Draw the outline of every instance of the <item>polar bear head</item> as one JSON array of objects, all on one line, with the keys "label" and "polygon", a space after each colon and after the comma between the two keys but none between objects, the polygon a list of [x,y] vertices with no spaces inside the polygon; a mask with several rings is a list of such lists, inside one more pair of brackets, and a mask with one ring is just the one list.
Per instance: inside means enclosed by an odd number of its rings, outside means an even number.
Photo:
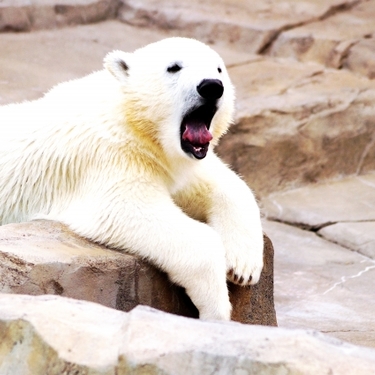
[{"label": "polar bear head", "polygon": [[141,135],[150,138],[161,146],[167,154],[173,157],[181,156],[196,159],[203,159],[206,155],[209,148],[216,145],[221,135],[224,134],[232,120],[234,103],[234,90],[221,57],[208,46],[196,40],[185,38],[169,38],[150,44],[131,53],[116,51],[109,53],[104,60],[105,67],[120,83],[123,95],[122,104],[126,121]]}]

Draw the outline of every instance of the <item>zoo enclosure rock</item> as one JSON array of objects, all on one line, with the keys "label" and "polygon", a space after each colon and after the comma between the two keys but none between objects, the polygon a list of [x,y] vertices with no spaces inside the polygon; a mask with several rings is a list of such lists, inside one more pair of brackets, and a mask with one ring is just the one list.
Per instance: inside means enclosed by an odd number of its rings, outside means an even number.
[{"label": "zoo enclosure rock", "polygon": [[349,6],[356,3],[356,0],[323,0],[287,1],[271,0],[266,2],[262,0],[250,0],[238,1],[224,0],[218,1],[206,0],[202,1],[196,0],[177,4],[168,0],[122,0],[122,5],[119,10],[118,16],[120,20],[136,26],[151,27],[169,30],[178,30],[188,36],[200,39],[207,42],[216,41],[232,44],[236,48],[245,50],[254,53],[262,52],[276,37],[282,31],[323,17],[340,7]]},{"label": "zoo enclosure rock", "polygon": [[336,13],[329,17],[313,22],[282,32],[272,44],[267,52],[270,56],[288,57],[292,57],[302,61],[314,61],[330,67],[337,68],[343,67],[371,78],[375,78],[375,65],[374,61],[375,47],[375,27],[374,23],[375,15],[375,0],[359,2],[354,6]]},{"label": "zoo enclosure rock", "polygon": [[375,82],[343,70],[326,69],[321,65],[282,59],[272,59],[263,57],[255,61],[230,68],[229,72],[237,89],[238,102],[235,123],[221,141],[217,149],[220,156],[240,173],[261,198],[272,192],[344,175],[364,173],[375,169]]},{"label": "zoo enclosure rock", "polygon": [[[164,311],[187,316],[198,317],[198,312],[182,288],[170,283],[167,276],[146,262],[134,256],[115,251],[91,242],[78,236],[61,223],[37,220],[32,222],[0,226],[0,293],[8,293],[38,295],[43,294],[54,294],[96,302],[106,306],[126,311],[130,310],[139,304],[147,305]],[[271,243],[267,237],[264,257],[265,265],[259,282],[256,286],[244,287],[229,285],[231,301],[233,305],[232,319],[243,323],[277,325],[273,299],[273,249]]]},{"label": "zoo enclosure rock", "polygon": [[309,0],[301,1],[291,0],[283,1],[273,0],[265,2],[261,0],[234,1],[226,0],[213,2],[209,0],[193,0],[188,3],[176,4],[167,0],[123,0],[117,16],[120,20],[132,25],[160,29],[177,32],[209,42],[217,42],[230,45],[235,49],[244,50],[248,52],[283,57],[290,57],[303,61],[314,61],[333,68],[345,68],[371,78],[375,78],[375,29],[373,20],[375,16],[375,0]]},{"label": "zoo enclosure rock", "polygon": [[[375,302],[374,298],[375,260],[366,256],[362,248],[355,252],[338,244],[330,242],[312,232],[278,222],[266,221],[262,224],[271,237],[275,247],[275,305],[277,313],[279,326],[291,328],[313,328],[340,339],[359,345],[375,347]],[[372,237],[374,242],[374,232],[369,232],[366,236]],[[301,204],[301,210],[304,210],[303,201],[295,197]],[[364,234],[366,228],[362,228]]]},{"label": "zoo enclosure rock", "polygon": [[2,337],[0,344],[0,373],[7,374],[59,375],[63,373],[87,374],[163,374],[167,375],[214,374],[220,375],[235,374],[277,374],[286,373],[290,375],[305,374],[352,374],[371,375],[375,367],[375,351],[367,348],[356,347],[313,331],[293,330],[256,326],[246,326],[231,322],[207,322],[175,316],[140,306],[128,313],[117,311],[92,303],[54,296],[44,296],[0,295],[0,330]]},{"label": "zoo enclosure rock", "polygon": [[102,20],[115,17],[119,6],[119,0],[18,0],[0,0],[0,31],[28,31],[34,29],[45,29],[71,25],[82,24],[101,21]]}]

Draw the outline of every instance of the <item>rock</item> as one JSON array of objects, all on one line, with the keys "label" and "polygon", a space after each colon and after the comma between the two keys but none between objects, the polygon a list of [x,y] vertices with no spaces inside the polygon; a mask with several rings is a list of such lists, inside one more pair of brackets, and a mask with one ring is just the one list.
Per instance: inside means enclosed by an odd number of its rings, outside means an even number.
[{"label": "rock", "polygon": [[363,2],[352,2],[355,6],[348,9],[308,24],[303,25],[281,33],[271,46],[268,52],[271,56],[286,57],[293,57],[301,61],[315,61],[330,67],[339,68],[343,66],[343,61],[353,45],[363,38],[370,36],[375,30],[374,24],[375,10],[375,1],[365,1]]},{"label": "rock", "polygon": [[261,198],[272,192],[291,188],[330,178],[365,172],[375,169],[375,87],[375,81],[353,75],[349,72],[324,69],[321,65],[276,59],[264,58],[251,63],[233,67],[229,71],[237,90],[237,110],[236,123],[222,139],[217,149],[220,156],[240,173]]},{"label": "rock", "polygon": [[282,30],[291,28],[331,14],[335,10],[358,2],[354,0],[308,0],[303,2],[287,1],[282,2],[275,0],[265,2],[261,0],[252,0],[237,2],[229,0],[214,1],[203,1],[195,0],[178,4],[165,0],[122,0],[123,5],[119,9],[119,19],[130,24],[143,27],[154,27],[169,30],[177,30],[185,35],[209,42],[217,42],[234,44],[238,49],[245,48],[248,52],[258,53],[264,50]]},{"label": "rock", "polygon": [[342,222],[331,225],[327,225],[318,231],[318,234],[330,241],[360,253],[375,260],[375,221],[363,222]]},{"label": "rock", "polygon": [[52,28],[70,25],[82,24],[100,21],[106,19],[115,17],[119,4],[119,0],[69,0],[64,2],[57,0],[2,0],[0,4],[0,31],[27,31],[31,29]]},{"label": "rock", "polygon": [[30,1],[26,0],[2,0],[0,4],[0,31],[22,31],[30,29],[31,25],[31,21],[29,11],[30,6]]},{"label": "rock", "polygon": [[342,66],[348,69],[363,75],[371,79],[375,79],[375,31],[371,38],[367,38],[359,41],[351,46],[351,47],[348,51],[346,58],[344,58]]},{"label": "rock", "polygon": [[[300,229],[281,223],[265,221],[263,226],[272,240],[276,249],[275,256],[275,303],[279,327],[314,329],[353,343],[375,347],[375,302],[374,297],[375,261],[319,237],[315,233]],[[328,197],[325,202],[330,202]]]},{"label": "rock", "polygon": [[232,316],[232,320],[243,323],[273,326],[277,326],[276,314],[274,306],[274,292],[273,283],[274,275],[273,268],[274,251],[272,243],[268,237],[264,234],[264,265],[259,282],[255,285],[243,287],[228,282],[230,299],[233,307]]},{"label": "rock", "polygon": [[0,35],[0,49],[2,53],[0,61],[0,105],[18,101],[35,99],[40,97],[58,83],[86,75],[103,68],[103,58],[110,50],[119,49],[130,51],[144,44],[161,39],[166,35],[148,30],[137,30],[119,22],[111,20],[97,24],[83,25],[69,28],[48,30],[40,30],[29,33],[5,33]]},{"label": "rock", "polygon": [[200,374],[276,374],[287,373],[291,375],[304,374],[372,374],[375,367],[375,350],[357,347],[312,331],[293,330],[256,326],[246,326],[231,322],[207,322],[174,316],[144,307],[138,307],[129,313],[124,313],[91,303],[54,296],[33,297],[29,296],[0,295],[0,330],[2,337],[0,344],[0,373],[7,374],[59,375],[63,373],[86,374],[170,374],[177,375]]},{"label": "rock", "polygon": [[308,186],[301,188],[273,194],[263,200],[264,211],[268,218],[311,229],[319,229],[329,224],[340,222],[369,221],[375,221],[375,174],[371,173],[366,175],[349,177],[334,181]]},{"label": "rock", "polygon": [[[18,101],[35,99],[41,96],[53,86],[60,82],[84,76],[103,67],[102,60],[109,51],[116,49],[130,51],[152,42],[170,36],[170,34],[162,31],[151,30],[135,28],[117,21],[110,20],[96,24],[84,25],[69,28],[48,30],[40,30],[29,33],[3,33],[0,37],[0,51],[2,52],[0,62],[0,105]],[[231,50],[222,46],[217,46],[217,49],[229,66],[241,64],[259,58],[244,52]]]},{"label": "rock", "polygon": [[[182,288],[170,283],[167,276],[149,264],[133,256],[100,246],[78,236],[61,223],[37,220],[29,223],[9,224],[0,227],[0,293],[10,293],[35,295],[46,294],[55,294],[99,303],[106,306],[126,311],[130,310],[139,304],[148,305],[164,311],[191,317],[198,317],[198,312]],[[265,267],[258,285],[246,287],[230,286],[230,296],[233,307],[233,320],[251,324],[277,325],[273,301],[273,244],[266,238],[265,245]]]}]

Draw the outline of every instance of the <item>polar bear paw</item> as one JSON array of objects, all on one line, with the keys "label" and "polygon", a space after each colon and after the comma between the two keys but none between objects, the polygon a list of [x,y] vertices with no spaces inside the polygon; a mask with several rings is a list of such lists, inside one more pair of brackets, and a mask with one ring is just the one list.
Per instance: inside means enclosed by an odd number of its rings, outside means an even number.
[{"label": "polar bear paw", "polygon": [[238,251],[227,254],[227,279],[231,282],[243,286],[256,284],[259,280],[263,266],[263,243],[262,246],[258,246],[254,249],[248,249],[244,251]]}]

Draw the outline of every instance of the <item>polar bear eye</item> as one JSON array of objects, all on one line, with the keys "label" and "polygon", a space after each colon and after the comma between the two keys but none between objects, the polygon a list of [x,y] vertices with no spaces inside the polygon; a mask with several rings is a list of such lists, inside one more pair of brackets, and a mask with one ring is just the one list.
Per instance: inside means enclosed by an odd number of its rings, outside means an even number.
[{"label": "polar bear eye", "polygon": [[182,68],[178,63],[174,63],[174,64],[168,67],[167,70],[170,73],[175,73],[181,70]]},{"label": "polar bear eye", "polygon": [[217,69],[219,73],[222,73],[222,71],[221,67],[217,67],[219,68]]}]

